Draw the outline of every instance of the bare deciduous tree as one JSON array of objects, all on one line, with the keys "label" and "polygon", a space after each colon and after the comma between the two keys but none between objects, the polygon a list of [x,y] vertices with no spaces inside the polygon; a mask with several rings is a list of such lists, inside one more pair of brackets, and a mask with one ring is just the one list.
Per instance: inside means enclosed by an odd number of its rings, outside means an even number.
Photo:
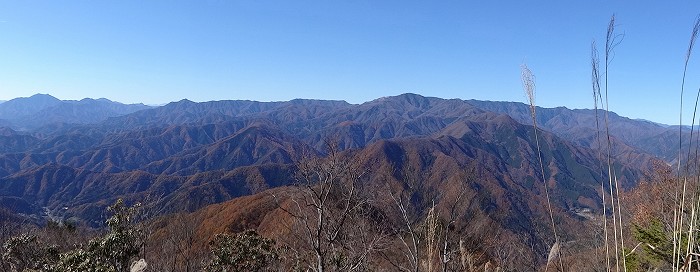
[{"label": "bare deciduous tree", "polygon": [[310,253],[309,259],[305,254],[297,254],[311,270],[320,272],[332,270],[343,271],[352,271],[366,269],[370,256],[381,247],[383,236],[378,224],[369,224],[368,220],[377,219],[368,197],[361,186],[368,170],[360,164],[361,160],[351,159],[340,153],[335,144],[326,142],[328,156],[324,157],[309,157],[302,160],[297,164],[297,178],[299,183],[289,195],[287,203],[277,203],[293,219],[289,227],[297,241],[295,247],[307,248]]}]

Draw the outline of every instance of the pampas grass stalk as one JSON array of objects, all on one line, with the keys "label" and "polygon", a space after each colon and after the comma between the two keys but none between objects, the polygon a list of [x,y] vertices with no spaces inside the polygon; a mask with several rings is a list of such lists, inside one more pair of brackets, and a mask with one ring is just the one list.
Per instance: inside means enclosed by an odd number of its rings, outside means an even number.
[{"label": "pampas grass stalk", "polygon": [[[685,206],[685,199],[687,184],[687,179],[681,171],[682,159],[682,151],[683,129],[682,125],[683,115],[683,104],[684,88],[688,65],[693,49],[695,41],[700,31],[700,16],[696,17],[696,18],[685,57],[684,68],[682,79],[680,99],[679,128],[679,152],[677,170],[677,177],[679,181],[683,177],[682,189],[682,193],[679,197],[679,188],[676,186],[676,202],[680,197],[680,201],[677,205],[677,209],[674,209],[673,236],[673,266],[674,270],[680,269],[680,264],[682,256],[681,249],[681,241],[683,225],[683,213]],[[691,143],[692,141],[692,127],[691,129]],[[695,109],[697,109],[697,98],[696,101],[696,105]],[[693,116],[693,124],[695,118]]]},{"label": "pampas grass stalk", "polygon": [[[698,148],[696,147],[694,157],[691,157],[693,152],[692,144],[693,142],[694,129],[697,111],[698,103],[700,99],[700,88],[696,96],[696,97],[692,120],[691,125],[691,130],[690,137],[687,160],[685,174],[684,176],[688,176],[691,173],[696,176],[696,184],[698,183],[697,178],[698,164]],[[697,209],[696,197],[698,193],[696,185],[696,190],[692,195],[690,202],[691,206],[691,211],[689,220],[688,233],[688,242],[686,246],[686,256],[688,256],[689,260],[685,260],[685,263],[691,263],[693,254],[692,256],[693,245],[695,241],[693,233],[695,229],[697,217],[696,209]],[[694,169],[690,169],[691,161],[695,159],[695,164],[696,164]],[[686,192],[684,187],[684,197]]]},{"label": "pampas grass stalk", "polygon": [[433,272],[433,260],[435,259],[435,255],[438,241],[436,240],[438,233],[437,234],[438,226],[438,217],[435,210],[435,202],[432,206],[428,212],[427,218],[426,238],[427,254],[426,260],[427,272]]},{"label": "pampas grass stalk", "polygon": [[602,145],[598,112],[598,104],[602,99],[600,92],[600,84],[599,61],[597,47],[594,40],[591,45],[591,55],[592,77],[592,83],[594,103],[594,108],[596,131],[596,136],[598,148],[597,149],[597,155],[599,162],[599,174],[601,178],[601,196],[603,208],[603,227],[606,264],[607,271],[610,271],[611,264],[609,240],[608,234],[607,209],[605,186],[605,178],[603,172],[603,164],[602,166],[603,157],[601,151]]},{"label": "pampas grass stalk", "polygon": [[[620,254],[624,248],[624,237],[622,227],[621,206],[619,196],[619,186],[615,171],[612,164],[612,153],[611,140],[609,128],[609,109],[608,86],[609,65],[614,57],[614,48],[621,42],[623,35],[615,33],[615,15],[613,14],[609,22],[606,35],[605,52],[605,83],[604,87],[605,91],[605,110],[604,118],[607,142],[608,147],[607,154],[608,171],[609,177],[611,200],[611,206],[613,210],[613,225],[620,224],[614,228],[615,232],[616,262],[616,268],[619,272],[619,267],[620,257],[622,257],[622,269],[626,272],[626,261],[624,256],[620,256]],[[613,186],[615,190],[613,195]],[[617,233],[619,233],[619,240],[617,234]],[[619,249],[618,246],[618,240],[619,242]]]},{"label": "pampas grass stalk", "polygon": [[[555,240],[554,246],[558,246],[560,241],[558,236],[555,222],[553,218],[553,214],[547,181],[545,175],[537,129],[535,97],[535,78],[530,69],[524,63],[521,67],[521,78],[524,90],[527,96],[530,107],[530,111],[533,122],[533,128],[536,142],[537,152],[541,175],[544,184],[546,200],[551,223]],[[561,271],[564,271],[561,255],[558,255],[559,264]],[[547,271],[549,267],[549,259],[544,270]]]},{"label": "pampas grass stalk", "polygon": [[548,255],[547,262],[547,267],[555,258],[559,258],[560,256],[560,246],[559,242],[555,242],[553,246],[552,246]]}]

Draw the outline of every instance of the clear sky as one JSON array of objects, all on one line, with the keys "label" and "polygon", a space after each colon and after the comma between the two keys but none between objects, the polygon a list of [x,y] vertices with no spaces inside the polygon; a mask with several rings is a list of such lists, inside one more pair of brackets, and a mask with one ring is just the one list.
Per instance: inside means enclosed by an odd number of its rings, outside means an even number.
[{"label": "clear sky", "polygon": [[[387,1],[365,0],[341,1],[271,1],[261,0],[239,1],[156,1],[10,1],[0,0],[0,101],[40,93],[49,93],[61,99],[104,98],[126,103],[160,104],[185,98],[195,101],[238,99],[277,101],[298,98],[337,99],[360,103],[380,97],[410,92],[445,98],[517,101],[525,101],[520,81],[520,65],[525,61],[537,77],[537,104],[547,107],[591,108],[593,104],[590,79],[590,43],[594,38],[602,45],[609,17],[616,13],[619,32],[625,34],[610,68],[610,109],[626,116],[677,125],[680,87],[684,57],[693,23],[700,10],[700,1],[588,1]],[[689,71],[686,105],[690,105],[700,84],[700,52],[696,52]]]}]

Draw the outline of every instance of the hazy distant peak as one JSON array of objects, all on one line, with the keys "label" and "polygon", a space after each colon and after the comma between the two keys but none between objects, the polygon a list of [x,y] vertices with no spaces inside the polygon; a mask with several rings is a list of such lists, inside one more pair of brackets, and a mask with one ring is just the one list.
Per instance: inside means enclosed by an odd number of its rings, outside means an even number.
[{"label": "hazy distant peak", "polygon": [[37,93],[28,98],[41,99],[49,99],[58,100],[58,99],[48,94]]},{"label": "hazy distant peak", "polygon": [[644,119],[640,118],[634,118],[636,119],[632,119],[632,120],[646,123],[663,127],[671,127],[671,125],[665,124],[660,123]]},{"label": "hazy distant peak", "polygon": [[[343,107],[351,105],[351,104],[346,101],[342,100],[332,100],[310,99],[303,99],[297,98],[287,102],[289,105],[300,106],[326,105],[336,107]],[[280,103],[284,103],[286,102],[282,102]]]},{"label": "hazy distant peak", "polygon": [[401,108],[408,107],[408,108],[425,109],[431,107],[434,102],[439,101],[446,101],[443,99],[432,97],[426,97],[418,94],[410,93],[405,93],[400,95],[394,96],[389,96],[383,97],[364,103],[365,105],[384,104],[392,104]]},{"label": "hazy distant peak", "polygon": [[79,101],[79,102],[88,101],[93,101],[96,99],[88,98],[84,98],[80,100]]},{"label": "hazy distant peak", "polygon": [[429,98],[425,96],[419,94],[413,93],[407,92],[409,93],[404,93],[397,96],[395,96],[399,98],[410,99],[420,99]]},{"label": "hazy distant peak", "polygon": [[35,94],[29,97],[21,97],[10,100],[6,102],[21,101],[29,101],[32,103],[57,103],[62,101],[48,94]]},{"label": "hazy distant peak", "polygon": [[116,102],[103,98],[98,99],[86,98],[79,100],[61,100],[47,94],[36,94],[29,97],[22,97],[13,99],[0,104],[0,126],[7,126],[19,131],[23,131],[35,129],[50,124],[81,124],[96,123],[105,120],[110,117],[115,117],[135,112],[144,109],[151,108],[142,104],[128,105]]},{"label": "hazy distant peak", "polygon": [[84,103],[93,103],[112,104],[121,104],[123,103],[115,102],[114,101],[104,98],[95,99],[91,98],[84,98],[77,102]]},{"label": "hazy distant peak", "polygon": [[9,100],[8,103],[27,103],[32,104],[28,106],[30,106],[35,105],[41,107],[49,106],[55,104],[62,102],[59,99],[47,94],[36,94],[29,97],[21,97]]}]

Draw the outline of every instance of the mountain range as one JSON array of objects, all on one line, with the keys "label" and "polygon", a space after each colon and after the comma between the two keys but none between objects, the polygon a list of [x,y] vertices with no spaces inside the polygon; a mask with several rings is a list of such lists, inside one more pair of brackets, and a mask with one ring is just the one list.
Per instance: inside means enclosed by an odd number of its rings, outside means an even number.
[{"label": "mountain range", "polygon": [[35,130],[44,126],[50,125],[69,124],[90,124],[105,121],[107,118],[119,116],[150,108],[142,104],[135,104],[127,105],[111,101],[103,98],[97,99],[91,99],[87,98],[79,101],[65,100],[60,100],[50,95],[44,94],[37,94],[30,97],[14,99],[0,103],[0,125],[14,129],[24,131]]},{"label": "mountain range", "polygon": [[[545,211],[545,190],[543,180],[549,185],[558,219],[567,223],[589,220],[580,211],[601,214],[601,182],[608,178],[601,167],[607,145],[599,143],[596,116],[603,117],[606,111],[537,108],[538,135],[545,172],[544,179],[539,173],[536,142],[529,106],[521,103],[433,98],[414,94],[403,94],[358,104],[336,101],[298,99],[284,102],[230,101],[195,102],[184,100],[157,107],[121,104],[104,99],[72,101],[62,101],[45,94],[0,103],[0,204],[18,213],[37,216],[53,215],[99,225],[105,207],[119,198],[132,202],[147,202],[152,214],[161,215],[184,211],[206,213],[223,226],[235,228],[239,218],[218,218],[206,208],[217,203],[217,209],[237,209],[246,205],[241,199],[260,201],[269,190],[281,190],[295,184],[296,162],[310,156],[325,156],[330,141],[350,160],[361,162],[372,176],[366,181],[373,186],[401,184],[401,174],[412,169],[420,169],[422,194],[427,198],[455,189],[448,181],[469,167],[476,169],[477,181],[470,185],[469,193],[478,199],[475,210],[486,215],[500,228],[516,235],[538,228]],[[608,111],[613,168],[623,187],[632,189],[656,161],[676,164],[680,131],[673,127],[626,118]],[[265,217],[260,214],[251,215],[243,211],[238,216]],[[254,227],[273,228],[260,222],[254,223]]]}]

